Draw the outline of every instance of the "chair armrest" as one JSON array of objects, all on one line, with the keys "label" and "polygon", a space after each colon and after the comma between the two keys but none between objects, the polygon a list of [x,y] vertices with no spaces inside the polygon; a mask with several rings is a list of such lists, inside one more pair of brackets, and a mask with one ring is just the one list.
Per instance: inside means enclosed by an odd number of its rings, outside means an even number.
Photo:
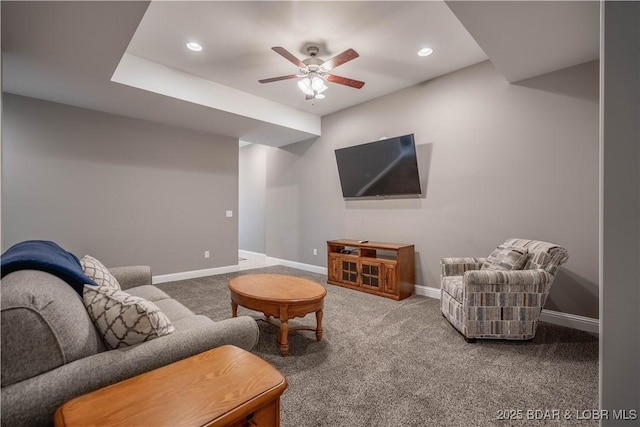
[{"label": "chair armrest", "polygon": [[109,272],[116,278],[123,290],[134,287],[145,285],[151,285],[152,281],[151,268],[148,266],[129,266],[125,267],[117,267],[109,268]]},{"label": "chair armrest", "polygon": [[456,258],[442,258],[441,261],[442,276],[458,276],[463,275],[466,271],[475,270],[479,270],[486,260],[486,258],[472,257],[460,257]]},{"label": "chair armrest", "polygon": [[468,271],[464,273],[463,281],[465,288],[465,294],[474,293],[533,293],[546,294],[549,290],[551,283],[553,282],[554,276],[542,269],[524,270],[508,271],[494,270]]},{"label": "chair armrest", "polygon": [[241,316],[182,331],[130,347],[102,352],[67,364],[48,372],[2,388],[1,399],[3,425],[37,425],[50,426],[53,422],[54,412],[61,404],[72,398],[177,361],[222,345],[231,344],[250,351],[258,341],[259,331],[256,321],[248,316]]}]

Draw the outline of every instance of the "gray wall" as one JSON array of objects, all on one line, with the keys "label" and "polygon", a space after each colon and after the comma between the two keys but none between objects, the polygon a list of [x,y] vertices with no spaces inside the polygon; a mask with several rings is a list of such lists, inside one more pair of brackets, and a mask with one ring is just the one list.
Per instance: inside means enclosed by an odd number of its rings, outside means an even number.
[{"label": "gray wall", "polygon": [[[51,239],[77,255],[92,254],[108,266],[142,264],[151,265],[154,275],[172,273],[237,264],[238,141],[230,138],[3,93],[2,243],[4,249],[17,242],[28,239]],[[233,218],[225,218],[225,210],[234,210]],[[204,259],[204,250],[211,251],[211,258]]]},{"label": "gray wall", "polygon": [[[439,288],[439,260],[446,256],[486,256],[500,243],[512,236],[556,242],[568,249],[570,260],[559,273],[546,305],[548,309],[598,318],[598,62],[590,62],[510,86],[488,61],[462,70],[324,117],[321,138],[267,151],[266,251],[269,256],[324,266],[326,240],[337,238],[365,239],[415,244],[417,253],[417,284]],[[425,197],[416,199],[346,201],[342,198],[333,149],[408,133],[415,133]],[[318,248],[318,256],[312,256],[312,248]]]},{"label": "gray wall", "polygon": [[[640,178],[640,2],[603,2],[602,91],[602,167],[601,184],[602,196],[601,251],[601,293],[600,388],[601,408],[611,410],[640,410]],[[638,421],[605,420],[601,425],[638,425]]]},{"label": "gray wall", "polygon": [[265,204],[266,158],[267,146],[252,144],[241,148],[239,154],[239,249],[264,254],[265,250]]}]

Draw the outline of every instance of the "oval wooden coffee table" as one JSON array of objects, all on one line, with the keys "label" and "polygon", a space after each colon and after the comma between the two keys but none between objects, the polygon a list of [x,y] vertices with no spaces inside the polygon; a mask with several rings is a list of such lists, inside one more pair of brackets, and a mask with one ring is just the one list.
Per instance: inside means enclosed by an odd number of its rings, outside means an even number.
[{"label": "oval wooden coffee table", "polygon": [[[292,276],[272,274],[252,274],[237,277],[231,280],[229,286],[231,296],[232,316],[237,317],[237,305],[253,310],[262,312],[266,316],[266,320],[270,323],[270,316],[280,320],[278,341],[280,356],[287,356],[289,349],[288,332],[298,330],[310,330],[315,331],[317,341],[321,341],[323,333],[322,322],[324,298],[326,294],[325,288],[312,281]],[[306,327],[289,328],[288,320],[297,317],[302,317],[313,312],[316,316],[316,328]]]}]

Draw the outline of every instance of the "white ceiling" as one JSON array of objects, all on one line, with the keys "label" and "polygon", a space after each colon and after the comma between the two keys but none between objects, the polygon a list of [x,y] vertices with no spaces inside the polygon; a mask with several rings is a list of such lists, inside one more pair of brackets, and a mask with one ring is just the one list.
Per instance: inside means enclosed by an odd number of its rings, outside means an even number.
[{"label": "white ceiling", "polygon": [[[221,134],[248,141],[279,146],[320,135],[320,116],[351,106],[487,59],[486,53],[510,82],[598,58],[597,2],[450,2],[434,1],[388,2],[365,1],[347,2],[203,2],[72,2],[2,2],[3,91]],[[325,59],[353,47],[361,56],[333,70],[339,75],[365,81],[365,87],[359,90],[330,83],[324,100],[306,101],[293,80],[260,85],[258,79],[297,73],[296,67],[269,48],[281,45],[300,58],[305,57],[300,50],[304,42],[323,42],[327,49],[319,55]],[[184,49],[185,42],[197,40],[205,47],[199,54]],[[416,56],[417,49],[427,46],[434,48],[434,54],[424,58]]]},{"label": "white ceiling", "polygon": [[[150,5],[127,49],[128,53],[246,92],[322,116],[485,60],[488,58],[443,1],[418,2],[414,1],[296,2],[243,2],[173,2],[159,1]],[[330,83],[324,100],[307,101],[297,87],[295,79],[265,84],[258,83],[259,79],[299,73],[297,67],[270,49],[274,46],[282,46],[300,59],[309,57],[301,48],[308,42],[320,42],[327,48],[318,56],[326,60],[349,48],[356,50],[361,56],[332,70],[339,75],[366,82],[361,90]],[[188,41],[197,41],[204,47],[201,52],[190,52],[185,45]],[[434,53],[428,57],[419,57],[416,52],[423,47],[433,47]]]},{"label": "white ceiling", "polygon": [[599,11],[600,5],[598,1],[448,1],[447,4],[489,56],[496,67],[507,80],[512,83],[597,59],[599,55]]}]

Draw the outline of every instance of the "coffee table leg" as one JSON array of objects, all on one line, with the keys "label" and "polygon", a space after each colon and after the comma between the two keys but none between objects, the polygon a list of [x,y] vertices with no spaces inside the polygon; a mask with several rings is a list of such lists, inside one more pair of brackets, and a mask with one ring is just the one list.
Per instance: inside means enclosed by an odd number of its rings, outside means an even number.
[{"label": "coffee table leg", "polygon": [[238,304],[233,301],[231,301],[232,315],[232,317],[237,317],[237,312]]},{"label": "coffee table leg", "polygon": [[288,321],[288,311],[286,306],[282,306],[280,309],[280,328],[278,342],[280,355],[284,357],[288,355],[289,348],[288,337],[289,328]]},{"label": "coffee table leg", "polygon": [[316,338],[318,342],[321,341],[323,334],[322,323],[323,311],[322,309],[317,311],[316,312],[316,318],[317,322],[316,331]]}]

